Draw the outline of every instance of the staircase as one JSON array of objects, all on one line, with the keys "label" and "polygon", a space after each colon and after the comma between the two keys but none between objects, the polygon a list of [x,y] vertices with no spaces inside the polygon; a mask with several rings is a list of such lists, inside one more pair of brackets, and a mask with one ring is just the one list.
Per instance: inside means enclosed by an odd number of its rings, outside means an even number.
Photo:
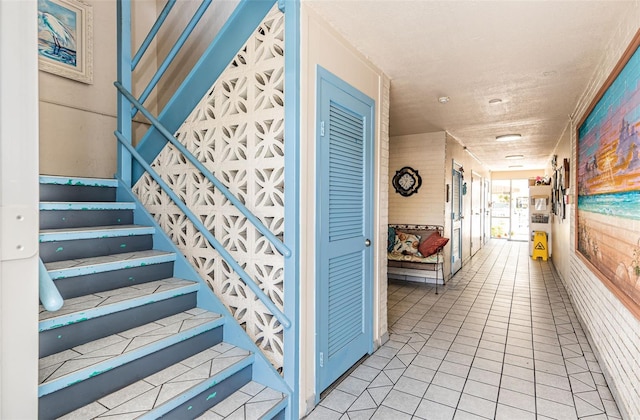
[{"label": "staircase", "polygon": [[210,290],[172,245],[129,191],[113,180],[42,176],[40,191],[40,256],[65,301],[60,311],[48,312],[40,305],[39,418],[91,419],[98,418],[216,418],[259,419],[284,418],[289,395],[283,381]]}]

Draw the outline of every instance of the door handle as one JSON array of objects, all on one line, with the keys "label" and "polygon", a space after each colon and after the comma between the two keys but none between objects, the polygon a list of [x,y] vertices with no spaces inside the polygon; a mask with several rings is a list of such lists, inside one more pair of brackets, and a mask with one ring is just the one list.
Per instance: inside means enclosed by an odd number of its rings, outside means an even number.
[{"label": "door handle", "polygon": [[365,242],[365,246],[368,247],[371,245],[371,241],[368,239],[366,239]]}]

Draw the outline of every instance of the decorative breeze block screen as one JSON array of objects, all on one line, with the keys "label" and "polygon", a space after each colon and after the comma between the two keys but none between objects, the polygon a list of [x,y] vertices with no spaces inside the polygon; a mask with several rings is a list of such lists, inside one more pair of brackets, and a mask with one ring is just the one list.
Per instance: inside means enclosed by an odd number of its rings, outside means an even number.
[{"label": "decorative breeze block screen", "polygon": [[[284,16],[275,5],[259,27],[176,133],[176,137],[241,201],[276,235],[283,238],[284,204]],[[169,143],[158,155],[152,166],[225,247],[279,308],[283,308],[283,274],[284,258],[218,190]],[[283,327],[194,227],[151,177],[146,173],[134,186],[134,190],[151,213],[275,366],[280,370],[283,362]]]}]

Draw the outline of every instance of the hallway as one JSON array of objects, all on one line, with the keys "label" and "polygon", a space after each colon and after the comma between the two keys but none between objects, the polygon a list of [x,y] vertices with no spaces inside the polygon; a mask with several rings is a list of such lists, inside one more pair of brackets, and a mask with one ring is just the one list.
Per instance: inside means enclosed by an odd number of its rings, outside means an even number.
[{"label": "hallway", "polygon": [[390,283],[388,291],[388,316],[390,340],[369,357],[327,395],[307,418],[311,420],[322,419],[519,419],[604,419],[621,417],[598,364],[574,312],[566,292],[551,263],[531,260],[528,254],[528,243],[492,240],[436,295],[433,285],[397,282]]}]

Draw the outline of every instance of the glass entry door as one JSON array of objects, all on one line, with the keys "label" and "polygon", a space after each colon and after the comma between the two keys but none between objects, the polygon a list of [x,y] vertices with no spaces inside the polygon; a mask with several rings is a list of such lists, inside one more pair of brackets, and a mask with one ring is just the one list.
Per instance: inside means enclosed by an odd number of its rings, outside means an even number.
[{"label": "glass entry door", "polygon": [[528,205],[529,201],[529,195],[528,180],[511,180],[511,222],[510,239],[520,241],[528,241],[529,227],[528,219],[529,215]]},{"label": "glass entry door", "polygon": [[491,207],[491,237],[522,241],[528,241],[528,180],[492,180]]}]

